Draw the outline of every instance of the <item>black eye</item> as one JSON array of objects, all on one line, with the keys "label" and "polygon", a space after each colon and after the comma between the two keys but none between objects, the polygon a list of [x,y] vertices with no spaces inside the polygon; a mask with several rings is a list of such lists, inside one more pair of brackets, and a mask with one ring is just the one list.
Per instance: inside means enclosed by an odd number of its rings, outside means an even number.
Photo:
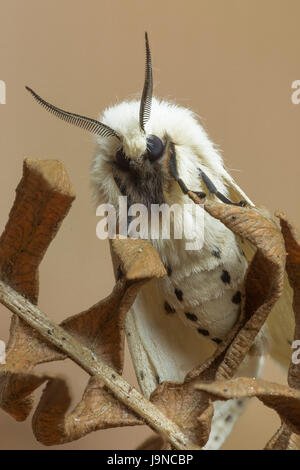
[{"label": "black eye", "polygon": [[121,169],[125,171],[128,171],[130,168],[130,161],[126,156],[124,152],[122,147],[121,147],[117,150],[116,155],[116,160],[117,166]]},{"label": "black eye", "polygon": [[161,139],[154,135],[151,135],[147,137],[147,157],[151,160],[149,161],[154,161],[162,156],[164,150],[164,146],[162,141],[161,140]]}]

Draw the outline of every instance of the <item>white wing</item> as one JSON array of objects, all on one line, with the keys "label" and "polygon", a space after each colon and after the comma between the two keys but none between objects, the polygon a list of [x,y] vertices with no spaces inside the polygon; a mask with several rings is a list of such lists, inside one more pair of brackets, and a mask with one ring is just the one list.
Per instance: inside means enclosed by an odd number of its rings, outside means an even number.
[{"label": "white wing", "polygon": [[[212,343],[196,333],[194,329],[184,324],[176,313],[168,314],[163,310],[160,294],[155,280],[148,282],[141,290],[131,310],[127,316],[127,337],[133,358],[137,376],[141,388],[144,394],[149,397],[154,388],[161,382],[165,381],[182,382],[189,371],[200,364],[212,354],[215,348]],[[146,384],[143,379],[149,373],[153,378],[153,382]],[[144,361],[148,358],[147,371],[143,370],[145,366]],[[135,348],[137,342],[141,343],[139,349]]]},{"label": "white wing", "polygon": [[[145,285],[139,293],[133,306],[127,316],[126,325],[126,332],[129,346],[138,381],[144,395],[148,397],[161,381],[181,382],[189,371],[203,362],[212,354],[215,348],[210,341],[198,335],[194,329],[184,324],[180,318],[175,313],[168,316],[161,306],[160,294],[154,280]],[[216,449],[220,448],[230,433],[238,417],[243,411],[246,400],[231,400],[226,402],[220,401],[214,403],[215,413],[212,423],[212,428],[209,440],[204,449]],[[258,376],[264,359],[252,356],[251,358],[246,358],[239,370],[239,375],[248,376]]]}]

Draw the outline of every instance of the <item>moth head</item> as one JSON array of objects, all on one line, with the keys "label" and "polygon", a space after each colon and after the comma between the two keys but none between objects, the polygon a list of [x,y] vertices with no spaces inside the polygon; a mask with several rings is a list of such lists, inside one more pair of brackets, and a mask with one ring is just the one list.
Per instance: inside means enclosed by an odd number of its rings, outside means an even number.
[{"label": "moth head", "polygon": [[158,163],[165,152],[167,145],[167,139],[165,135],[154,135],[148,128],[151,112],[153,96],[153,80],[151,55],[147,33],[145,33],[145,42],[146,56],[144,85],[138,111],[135,102],[134,109],[136,116],[132,115],[133,106],[131,102],[129,110],[126,102],[109,109],[108,113],[104,117],[103,122],[78,114],[64,110],[53,105],[46,101],[30,88],[26,87],[38,103],[57,117],[65,121],[87,130],[96,135],[104,157],[109,160],[116,180],[122,180],[129,186],[140,177],[140,184],[145,184],[143,180],[156,177]]},{"label": "moth head", "polygon": [[[126,150],[130,150],[130,144],[128,147],[128,135],[122,135],[122,133],[104,123],[88,117],[61,109],[51,104],[43,99],[31,88],[26,86],[26,89],[31,93],[35,100],[47,110],[59,118],[77,126],[85,129],[100,137],[113,138],[120,142],[116,155],[116,162],[123,168],[127,167],[130,156],[126,155]],[[139,117],[140,143],[145,146],[143,156],[151,161],[157,160],[162,154],[164,149],[164,145],[161,139],[157,136],[151,134],[147,135],[146,126],[150,118],[153,92],[153,83],[151,53],[149,45],[148,34],[145,32],[146,59],[145,78],[143,90],[139,108]]]},{"label": "moth head", "polygon": [[94,196],[97,203],[104,201],[117,204],[120,193],[129,197],[132,203],[138,202],[147,205],[173,201],[174,197],[178,199],[176,191],[177,187],[169,170],[169,141],[176,143],[178,170],[189,188],[199,188],[199,179],[197,171],[198,157],[200,155],[207,172],[222,191],[222,182],[216,178],[223,168],[222,160],[213,147],[203,128],[197,122],[193,113],[189,110],[164,101],[159,101],[153,97],[153,83],[151,55],[147,32],[145,38],[146,57],[144,85],[141,100],[120,103],[105,110],[101,121],[61,109],[46,101],[30,88],[26,87],[38,103],[57,117],[65,121],[87,130],[95,135],[98,143],[91,173],[91,178]]}]

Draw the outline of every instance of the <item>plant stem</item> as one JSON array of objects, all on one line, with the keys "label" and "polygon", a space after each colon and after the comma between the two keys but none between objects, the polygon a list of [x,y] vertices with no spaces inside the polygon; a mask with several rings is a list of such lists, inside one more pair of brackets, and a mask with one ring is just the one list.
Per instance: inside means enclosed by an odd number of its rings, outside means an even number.
[{"label": "plant stem", "polygon": [[107,365],[95,354],[91,350],[84,346],[71,335],[25,298],[0,280],[0,302],[4,305],[11,311],[20,317],[28,324],[37,331],[50,343],[65,353],[90,375],[97,377],[103,381],[112,394],[144,420],[147,424],[170,442],[175,449],[184,450],[200,450],[181,430],[178,425],[165,416],[161,411],[134,388],[113,369]]}]

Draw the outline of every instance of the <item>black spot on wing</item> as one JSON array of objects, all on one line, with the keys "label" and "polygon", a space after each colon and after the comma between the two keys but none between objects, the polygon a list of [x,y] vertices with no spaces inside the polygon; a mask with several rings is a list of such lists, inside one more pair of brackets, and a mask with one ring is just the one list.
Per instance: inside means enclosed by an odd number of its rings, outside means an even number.
[{"label": "black spot on wing", "polygon": [[187,312],[185,312],[185,316],[191,321],[192,321],[196,322],[198,318],[197,317],[195,314]]},{"label": "black spot on wing", "polygon": [[242,292],[238,291],[233,295],[232,300],[232,301],[234,304],[238,304],[241,303],[242,295],[241,297],[241,293]]},{"label": "black spot on wing", "polygon": [[171,306],[170,305],[167,301],[165,301],[164,306],[165,311],[169,314],[172,314],[176,312],[174,308]]},{"label": "black spot on wing", "polygon": [[168,265],[164,263],[164,266],[167,272],[167,275],[170,276],[171,276],[172,272],[172,270],[171,266]]},{"label": "black spot on wing", "polygon": [[123,274],[122,269],[120,264],[117,269],[117,280],[120,280],[122,278]]},{"label": "black spot on wing", "polygon": [[223,270],[222,272],[221,279],[223,282],[229,284],[231,280],[231,278],[229,272],[227,270]]},{"label": "black spot on wing", "polygon": [[205,329],[199,328],[197,329],[198,333],[199,333],[204,336],[209,336],[209,331]]},{"label": "black spot on wing", "polygon": [[179,289],[175,288],[175,294],[178,300],[181,301],[183,300],[183,292]]}]

